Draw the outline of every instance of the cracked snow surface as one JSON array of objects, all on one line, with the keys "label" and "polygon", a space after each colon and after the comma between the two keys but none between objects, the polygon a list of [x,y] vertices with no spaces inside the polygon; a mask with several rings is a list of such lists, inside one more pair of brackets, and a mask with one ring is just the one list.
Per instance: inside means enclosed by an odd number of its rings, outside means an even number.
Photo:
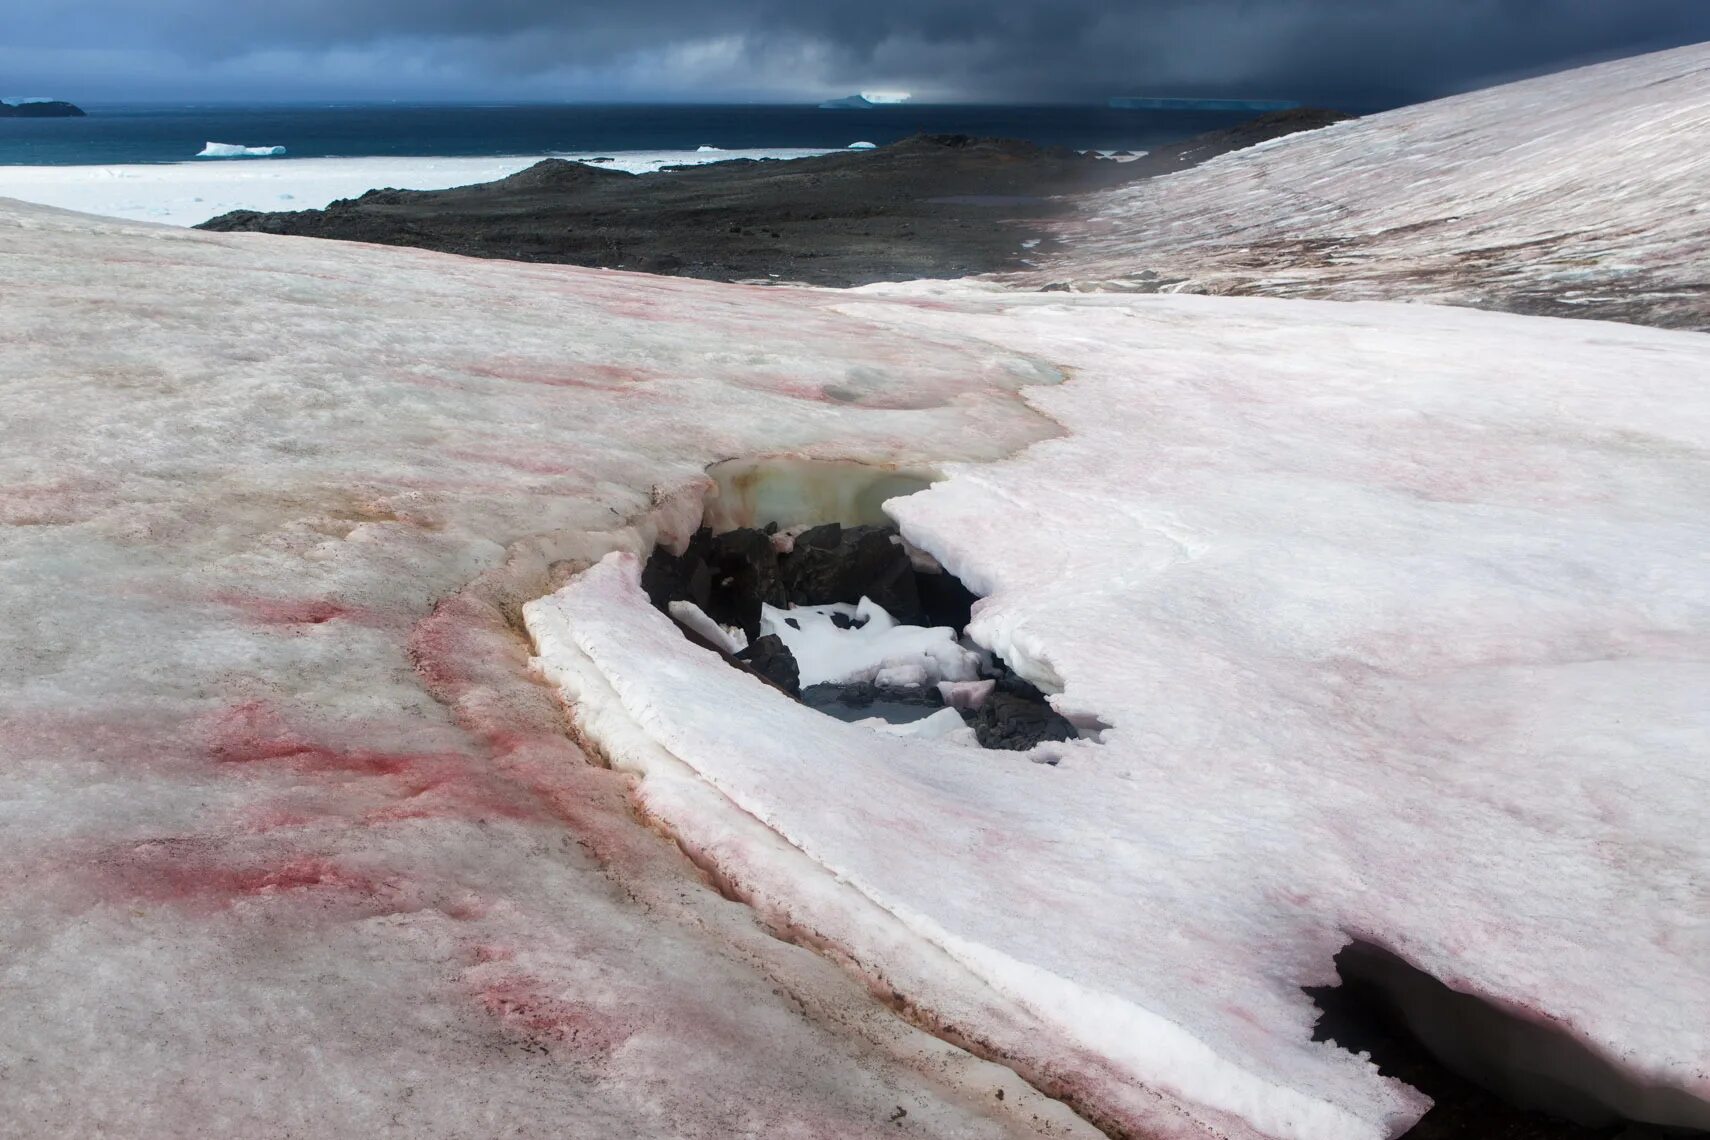
[{"label": "cracked snow surface", "polygon": [[872,327],[814,295],[521,266],[301,240],[213,237],[0,203],[0,439],[0,820],[9,882],[0,904],[0,1135],[411,1136],[1075,1136],[1087,1128],[1003,1071],[907,1026],[836,965],[768,936],[632,812],[624,778],[585,762],[549,693],[529,679],[515,604],[551,590],[548,564],[650,543],[664,485],[700,486],[707,463],[767,449],[908,459],[989,458],[1038,439],[1052,427],[1011,393],[1038,373],[1017,353]]},{"label": "cracked snow surface", "polygon": [[[1710,846],[1701,824],[1710,736],[1710,340],[1695,333],[1412,304],[1004,291],[988,282],[784,291],[287,238],[185,232],[0,201],[0,839],[11,878],[0,896],[0,1135],[995,1137],[1114,1135],[1182,1140],[1379,1140],[1405,1130],[1425,1098],[1312,1034],[1303,987],[1333,981],[1335,951],[1356,938],[1584,1044],[1630,1078],[1710,1102]],[[933,488],[889,504],[905,535],[983,597],[969,631],[1100,736],[1021,755],[885,735],[799,706],[688,642],[637,588],[639,558],[694,533],[718,463],[775,456],[941,473]],[[1688,52],[1577,74],[1606,95],[1651,67],[1656,92],[1696,90]],[[1680,251],[1664,217],[1622,248]],[[1480,152],[1493,119],[1470,117],[1465,146]],[[1312,136],[1331,154],[1360,124]]]},{"label": "cracked snow surface", "polygon": [[1710,219],[1702,189],[1710,180],[1710,45],[1699,45],[1548,76],[1351,121],[1222,156],[1195,169],[1089,197],[1084,218],[1063,227],[1064,254],[1028,278],[1078,289],[1118,289],[1350,299],[1402,299],[1710,331]]},{"label": "cracked snow surface", "polygon": [[[779,884],[792,919],[897,970],[913,938],[966,971],[916,996],[925,1007],[995,991],[1025,1018],[988,1040],[1031,1073],[1061,1056],[1092,1055],[1102,1062],[1056,1078],[1075,1103],[1090,1103],[1136,1134],[1372,1138],[1393,1134],[1424,1109],[1423,1100],[1342,1050],[1309,1041],[1316,1012],[1298,987],[1334,981],[1331,957],[1352,935],[1383,944],[1430,974],[1583,1039],[1638,1079],[1710,1098],[1704,878],[1710,858],[1695,807],[1704,802],[1710,607],[1703,562],[1710,520],[1710,343],[1693,334],[1419,307],[1213,299],[995,295],[943,309],[870,301],[847,309],[916,333],[949,330],[1046,354],[1075,378],[1028,396],[1069,433],[889,505],[906,534],[982,595],[969,631],[1033,680],[1061,683],[1060,710],[1110,723],[1099,744],[1048,745],[1057,766],[831,724],[684,641],[638,590],[635,560],[618,555],[526,611],[545,669],[621,766],[675,780],[688,768],[897,923],[887,950],[837,901]],[[741,877],[784,882],[776,870],[736,852]],[[667,818],[693,836],[701,805]]]}]

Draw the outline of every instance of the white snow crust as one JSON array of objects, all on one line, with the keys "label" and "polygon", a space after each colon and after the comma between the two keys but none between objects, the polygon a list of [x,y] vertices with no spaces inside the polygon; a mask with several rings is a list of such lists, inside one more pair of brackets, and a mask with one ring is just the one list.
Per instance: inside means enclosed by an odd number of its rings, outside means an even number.
[{"label": "white snow crust", "polygon": [[819,150],[739,150],[705,155],[694,151],[578,152],[497,157],[430,157],[274,158],[267,162],[188,162],[169,164],[119,164],[76,166],[0,166],[0,196],[106,216],[189,227],[232,210],[320,209],[335,200],[356,197],[374,188],[433,190],[492,181],[509,176],[549,157],[592,162],[607,168],[646,174],[667,166],[742,158],[795,158],[825,153]]},{"label": "white snow crust", "polygon": [[668,604],[668,612],[674,620],[726,653],[734,654],[748,647],[745,633],[739,628],[721,626],[691,601],[673,600]]},{"label": "white snow crust", "polygon": [[[761,605],[761,635],[777,634],[796,659],[802,687],[823,683],[875,682],[892,687],[922,687],[943,681],[966,682],[978,679],[980,656],[959,644],[955,630],[898,624],[886,610],[864,597],[858,605],[793,606],[782,609]],[[833,613],[855,621],[855,628],[839,628],[831,619]]]},{"label": "white snow crust", "polygon": [[1088,289],[1137,289],[1352,299],[1405,299],[1710,330],[1710,288],[1703,269],[1710,252],[1710,212],[1702,208],[1703,187],[1710,183],[1710,43],[1552,75],[1380,114],[1223,155],[1191,170],[1092,196],[1085,220],[1067,226],[1064,254],[1031,276]]},{"label": "white snow crust", "polygon": [[[1575,1038],[1689,1122],[1710,1096],[1710,845],[1701,822],[1710,787],[1710,342],[1702,334],[1408,304],[1006,291],[994,282],[926,283],[843,292],[754,288],[261,235],[208,235],[0,201],[0,852],[0,1131],[77,1135],[1091,1137],[1094,1131],[1167,1140],[1377,1140],[1403,1131],[1425,1100],[1331,1043],[1312,1044],[1305,986],[1331,983],[1336,949],[1357,937],[1506,1012]],[[889,507],[910,541],[982,595],[971,630],[1098,736],[1016,755],[835,722],[692,646],[636,586],[641,555],[687,541],[723,471],[725,516],[817,501],[856,464],[941,478]],[[1692,216],[1615,205],[1594,218],[1566,191],[1528,214],[1603,272],[1630,255],[1649,306],[1689,276]],[[1700,55],[1675,52],[1576,74],[1552,90],[1595,111],[1592,91],[1628,108],[1634,179],[1680,166],[1698,135],[1651,131],[1697,99]],[[1413,119],[1438,158],[1484,154],[1520,110],[1553,122],[1535,84]],[[1490,176],[1493,233],[1518,233],[1500,193],[1552,163],[1519,147]],[[763,483],[795,469],[822,481],[793,499]],[[1473,287],[1429,296],[1499,304]],[[1330,152],[1359,125],[1311,136]]]},{"label": "white snow crust", "polygon": [[[1315,1011],[1298,987],[1333,982],[1332,955],[1353,936],[1386,946],[1425,972],[1583,1040],[1634,1079],[1710,1097],[1710,989],[1701,970],[1710,948],[1695,882],[1710,866],[1695,806],[1705,802],[1710,591],[1706,584],[1710,345],[1698,335],[1431,308],[1192,299],[986,295],[941,285],[845,308],[913,330],[949,330],[1042,353],[1075,379],[1029,395],[1067,434],[890,504],[908,536],[986,597],[970,632],[1051,689],[1062,712],[1108,723],[1100,744],[1053,745],[1056,767],[903,737],[876,745],[789,702],[683,642],[636,589],[634,562],[608,561],[527,611],[548,676],[594,668],[610,687],[597,716],[634,724],[638,746],[664,750],[971,975],[1041,1023],[1005,1053],[1091,1052],[1171,1106],[1150,1116],[1099,1084],[1141,1132],[1166,1121],[1300,1140],[1396,1135],[1425,1104],[1345,1051],[1309,1040]],[[809,898],[791,916],[837,941]]]}]

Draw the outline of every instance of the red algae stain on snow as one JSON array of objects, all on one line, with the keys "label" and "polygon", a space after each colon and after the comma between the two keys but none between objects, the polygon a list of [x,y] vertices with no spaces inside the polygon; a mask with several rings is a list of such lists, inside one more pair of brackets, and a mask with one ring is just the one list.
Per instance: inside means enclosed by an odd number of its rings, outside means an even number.
[{"label": "red algae stain on snow", "polygon": [[484,596],[491,583],[479,580],[438,604],[417,626],[410,643],[410,657],[429,691],[450,708],[459,723],[482,739],[494,769],[533,794],[567,829],[595,860],[608,867],[658,856],[650,833],[637,826],[629,805],[626,780],[592,764],[566,735],[562,714],[552,694],[527,675],[528,644]]},{"label": "red algae stain on snow", "polygon": [[256,624],[272,626],[317,625],[341,619],[352,620],[363,620],[370,617],[350,607],[322,599],[292,599],[264,598],[238,594],[225,593],[214,596],[214,601],[237,610],[248,620]]},{"label": "red algae stain on snow", "polygon": [[153,903],[203,912],[221,909],[249,899],[338,899],[368,908],[394,909],[391,886],[321,856],[293,855],[273,861],[235,861],[225,856],[219,842],[202,839],[166,839],[107,849],[94,858],[98,893],[111,903]]},{"label": "red algae stain on snow", "polygon": [[494,976],[472,979],[474,1001],[508,1034],[585,1062],[604,1062],[636,1032],[622,1018],[589,1003],[574,1000],[536,976],[509,968],[508,959],[489,959],[487,965],[476,967],[470,974]]},{"label": "red algae stain on snow", "polygon": [[456,753],[419,753],[361,749],[336,748],[311,741],[288,730],[277,710],[261,701],[248,701],[233,706],[212,720],[208,749],[213,760],[226,765],[288,760],[305,769],[320,772],[341,772],[372,776],[397,776],[437,763],[463,761]]},{"label": "red algae stain on snow", "polygon": [[496,448],[489,451],[478,451],[466,449],[451,449],[440,453],[450,458],[473,464],[490,464],[532,475],[547,476],[571,476],[580,474],[579,467],[561,454],[553,456],[527,454],[513,449]]},{"label": "red algae stain on snow", "polygon": [[0,525],[17,526],[49,526],[70,525],[88,520],[100,513],[101,505],[95,493],[105,485],[89,480],[62,480],[57,482],[31,485],[0,485]]},{"label": "red algae stain on snow", "polygon": [[427,818],[502,819],[522,821],[543,818],[536,804],[478,767],[479,758],[455,752],[413,752],[334,747],[315,742],[289,730],[278,710],[262,701],[248,701],[233,706],[211,720],[206,734],[209,758],[222,765],[282,765],[308,775],[345,775],[385,780],[394,802],[361,816],[363,823],[380,824]]},{"label": "red algae stain on snow", "polygon": [[663,378],[659,373],[607,363],[582,362],[552,363],[542,360],[494,360],[485,364],[464,366],[469,374],[489,379],[554,387],[602,390],[614,390]]}]

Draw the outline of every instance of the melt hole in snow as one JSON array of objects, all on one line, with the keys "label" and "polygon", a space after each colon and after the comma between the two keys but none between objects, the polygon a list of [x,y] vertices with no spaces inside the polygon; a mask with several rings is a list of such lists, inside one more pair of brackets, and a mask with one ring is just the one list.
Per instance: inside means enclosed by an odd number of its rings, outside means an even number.
[{"label": "melt hole in snow", "polygon": [[[825,714],[895,734],[946,739],[1024,752],[1044,742],[1077,739],[1076,727],[1053,709],[1043,693],[965,635],[976,597],[926,553],[909,546],[881,510],[884,501],[925,488],[925,478],[852,464],[763,459],[722,464],[710,470],[716,484],[700,528],[680,555],[656,547],[642,571],[642,585],[654,605],[672,616],[690,639]],[[1060,757],[1041,751],[1038,762],[1055,765]]]},{"label": "melt hole in snow", "polygon": [[1368,1057],[1382,1071],[1432,1096],[1435,1106],[1405,1136],[1410,1140],[1446,1140],[1463,1137],[1485,1140],[1653,1140],[1710,1135],[1710,1105],[1679,1090],[1652,1086],[1627,1074],[1566,1033],[1450,987],[1376,945],[1355,940],[1335,957],[1341,985],[1306,989],[1321,1011],[1313,1038]]}]

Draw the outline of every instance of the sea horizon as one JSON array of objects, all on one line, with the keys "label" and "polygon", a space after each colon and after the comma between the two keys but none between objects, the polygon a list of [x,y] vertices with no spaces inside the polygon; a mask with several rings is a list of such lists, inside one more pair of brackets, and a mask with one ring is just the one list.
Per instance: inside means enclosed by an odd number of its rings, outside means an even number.
[{"label": "sea horizon", "polygon": [[195,162],[208,143],[255,148],[282,148],[277,158],[462,157],[629,152],[693,152],[707,146],[723,151],[839,149],[859,141],[883,145],[920,133],[1019,138],[1040,145],[1102,150],[1136,150],[1226,127],[1253,117],[1250,113],[1207,111],[1135,111],[1094,104],[901,103],[858,109],[829,109],[794,103],[279,102],[91,102],[77,104],[91,113],[85,118],[0,119],[0,166],[61,166]]}]

